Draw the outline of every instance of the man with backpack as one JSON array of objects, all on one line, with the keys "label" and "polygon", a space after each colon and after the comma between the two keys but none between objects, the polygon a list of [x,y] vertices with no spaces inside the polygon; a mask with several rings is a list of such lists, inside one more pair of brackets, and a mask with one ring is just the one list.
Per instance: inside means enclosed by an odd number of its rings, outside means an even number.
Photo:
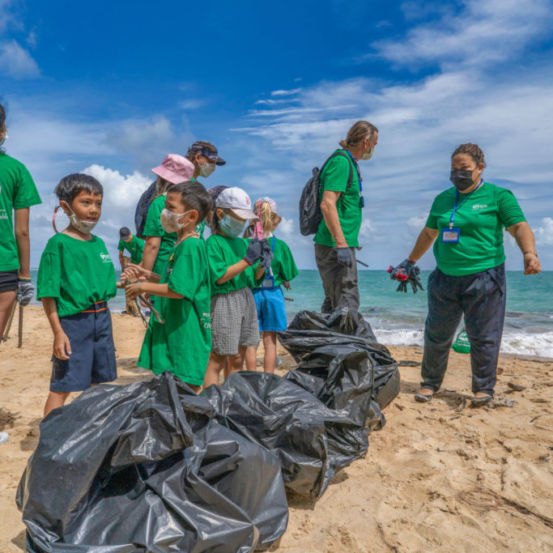
[{"label": "man with backpack", "polygon": [[[316,260],[325,293],[325,298],[321,309],[323,313],[329,313],[339,308],[346,307],[353,311],[358,311],[360,303],[356,259],[356,250],[359,246],[358,238],[362,220],[362,211],[364,203],[361,174],[357,162],[371,159],[378,140],[378,129],[367,121],[358,121],[350,129],[345,140],[340,142],[341,149],[336,150],[318,173],[314,173],[313,181],[319,180],[318,194],[318,204],[320,208],[319,222],[314,239]],[[300,219],[303,217],[300,209]]]}]

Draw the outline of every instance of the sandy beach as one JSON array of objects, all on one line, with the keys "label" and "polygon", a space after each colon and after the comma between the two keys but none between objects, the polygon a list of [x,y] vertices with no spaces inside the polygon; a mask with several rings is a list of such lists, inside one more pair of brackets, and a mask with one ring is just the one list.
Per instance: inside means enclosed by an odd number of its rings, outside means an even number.
[{"label": "sandy beach", "polygon": [[[467,552],[553,552],[553,360],[501,357],[494,407],[472,409],[466,401],[470,394],[470,364],[468,356],[452,353],[444,387],[429,405],[415,404],[413,396],[420,379],[421,348],[390,348],[397,361],[409,363],[401,366],[401,394],[385,411],[387,422],[382,431],[371,434],[368,456],[339,473],[322,498],[315,503],[290,495],[290,520],[288,530],[271,551],[292,553]],[[1,471],[0,478],[0,551],[4,553],[24,552],[25,529],[15,503],[16,488],[27,461],[37,443],[43,404],[47,393],[50,373],[51,335],[46,319],[39,307],[26,307],[23,349],[17,349],[16,328],[12,329],[12,338],[0,347],[0,429],[9,432],[9,441],[0,446]],[[135,365],[144,330],[140,319],[115,314],[113,318],[119,375],[118,384],[124,385],[151,376]],[[281,373],[294,367],[292,358],[281,350],[284,366]]]}]

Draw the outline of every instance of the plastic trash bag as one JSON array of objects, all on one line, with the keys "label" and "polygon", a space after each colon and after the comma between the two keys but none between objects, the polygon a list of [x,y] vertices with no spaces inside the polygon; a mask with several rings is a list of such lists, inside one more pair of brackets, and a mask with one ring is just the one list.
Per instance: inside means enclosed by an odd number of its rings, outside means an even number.
[{"label": "plastic trash bag", "polygon": [[325,490],[335,473],[366,453],[368,445],[367,431],[350,417],[345,409],[333,410],[326,406],[311,393],[291,381],[272,374],[244,371],[230,375],[222,386],[211,386],[202,392],[202,396],[207,398],[216,411],[218,420],[229,428],[266,448],[279,457],[286,487],[299,494],[319,497]]},{"label": "plastic trash bag", "polygon": [[159,553],[181,551],[193,552],[244,553],[267,547],[286,530],[288,510],[278,457],[217,423],[211,405],[170,374],[166,373],[149,381],[123,386],[103,386],[92,388],[64,408],[53,411],[42,423],[40,440],[18,487],[17,501],[27,528],[27,551],[34,553]]}]

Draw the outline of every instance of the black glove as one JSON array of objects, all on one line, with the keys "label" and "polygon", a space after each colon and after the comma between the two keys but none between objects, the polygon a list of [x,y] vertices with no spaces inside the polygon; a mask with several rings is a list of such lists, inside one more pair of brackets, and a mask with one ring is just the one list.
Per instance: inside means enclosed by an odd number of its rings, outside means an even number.
[{"label": "black glove", "polygon": [[262,242],[258,239],[252,239],[248,246],[246,254],[243,259],[250,265],[252,265],[261,258],[263,251],[263,246]]},{"label": "black glove", "polygon": [[18,277],[18,285],[16,297],[18,303],[22,306],[26,306],[30,303],[34,296],[34,286],[30,278]]},{"label": "black glove", "polygon": [[262,246],[261,259],[259,265],[268,269],[270,268],[274,255],[270,245],[269,244],[267,239],[261,240]]},{"label": "black glove", "polygon": [[354,258],[351,249],[348,247],[337,247],[335,248],[337,255],[337,260],[338,264],[349,267],[352,267],[354,263]]},{"label": "black glove", "polygon": [[400,282],[396,291],[407,293],[407,285],[409,282],[415,294],[419,287],[422,291],[424,289],[420,279],[420,268],[413,262],[408,259],[404,259],[398,266],[394,267],[390,266],[388,270],[391,279],[396,280]]}]

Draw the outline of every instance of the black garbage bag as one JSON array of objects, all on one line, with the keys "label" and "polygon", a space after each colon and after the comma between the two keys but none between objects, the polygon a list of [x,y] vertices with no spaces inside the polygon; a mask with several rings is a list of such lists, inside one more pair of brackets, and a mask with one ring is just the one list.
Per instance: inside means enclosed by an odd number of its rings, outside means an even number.
[{"label": "black garbage bag", "polygon": [[230,375],[222,386],[211,386],[202,392],[201,396],[206,397],[215,409],[218,421],[250,440],[263,446],[278,456],[282,465],[283,476],[287,488],[299,494],[319,497],[325,490],[335,473],[366,453],[368,446],[367,430],[353,420],[345,409],[331,409],[326,406],[311,393],[291,381],[272,374],[244,371]]},{"label": "black garbage bag", "polygon": [[211,405],[170,374],[166,373],[149,381],[123,386],[101,386],[90,389],[69,405],[52,412],[41,425],[41,437],[37,448],[30,460],[18,488],[17,501],[27,528],[27,551],[34,553],[167,553],[176,551],[230,553],[244,553],[267,547],[285,531],[288,513],[279,460],[273,454],[217,423]]},{"label": "black garbage bag", "polygon": [[[365,412],[369,425],[376,429],[379,417],[383,425],[384,417],[365,399],[365,404],[356,400],[363,397],[370,387],[372,400],[376,401],[382,410],[399,394],[400,375],[397,363],[384,345],[377,343],[369,325],[360,314],[344,310],[329,315],[303,311],[298,313],[286,331],[279,333],[279,339],[283,345],[299,363],[297,374],[291,373],[287,376],[310,391],[331,408],[338,408],[348,401],[357,413],[357,421]],[[360,352],[366,352],[367,356],[360,355]]]}]

